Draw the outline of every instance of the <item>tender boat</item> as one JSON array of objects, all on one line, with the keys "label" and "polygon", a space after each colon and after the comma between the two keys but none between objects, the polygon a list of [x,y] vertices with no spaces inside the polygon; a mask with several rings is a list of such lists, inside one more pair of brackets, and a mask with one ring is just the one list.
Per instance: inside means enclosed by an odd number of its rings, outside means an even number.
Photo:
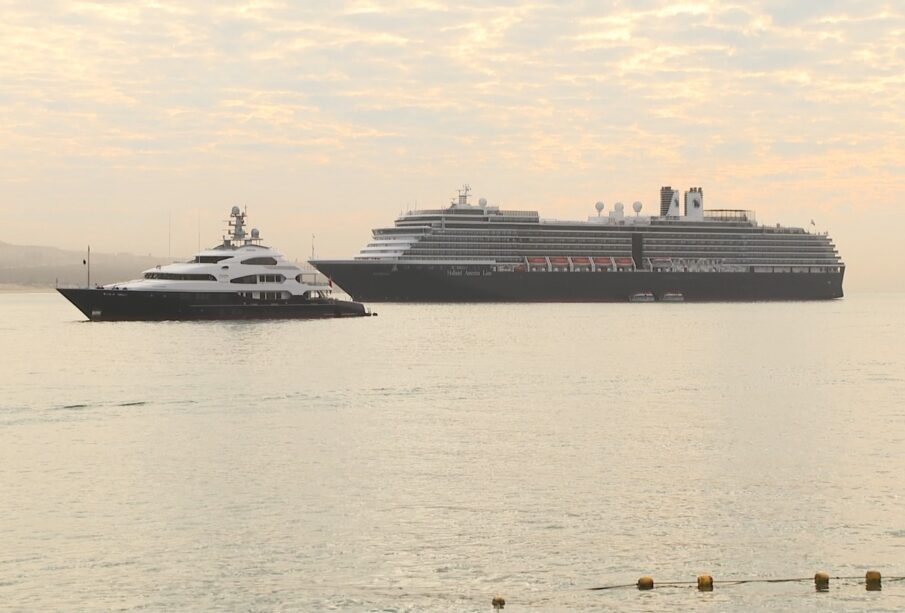
[{"label": "tender boat", "polygon": [[680,292],[667,292],[661,295],[660,301],[665,302],[684,302],[684,295]]},{"label": "tender boat", "polygon": [[655,296],[652,292],[639,292],[632,294],[629,298],[629,302],[652,302],[656,301]]},{"label": "tender boat", "polygon": [[315,318],[369,316],[370,312],[362,303],[332,298],[332,282],[318,282],[317,273],[304,271],[272,248],[264,245],[257,229],[246,232],[246,214],[238,207],[232,207],[228,231],[221,244],[196,254],[191,261],[160,266],[144,271],[140,279],[90,288],[58,288],[59,292],[91,320],[170,320]]}]

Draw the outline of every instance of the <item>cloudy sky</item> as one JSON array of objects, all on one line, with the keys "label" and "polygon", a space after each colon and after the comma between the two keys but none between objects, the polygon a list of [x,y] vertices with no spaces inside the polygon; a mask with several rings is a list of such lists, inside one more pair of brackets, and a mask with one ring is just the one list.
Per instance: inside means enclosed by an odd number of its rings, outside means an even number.
[{"label": "cloudy sky", "polygon": [[368,239],[373,226],[388,224],[403,208],[444,205],[464,181],[493,205],[538,209],[544,217],[583,218],[593,212],[593,202],[642,201],[652,211],[661,185],[704,187],[705,207],[755,209],[760,220],[829,230],[848,265],[846,289],[905,289],[905,269],[899,262],[905,204],[905,5],[901,1],[595,2],[282,1],[208,2],[145,0],[118,2],[0,0],[0,195],[6,242],[166,255],[190,254],[198,244],[216,243],[230,205],[247,205],[250,219],[268,241],[296,259],[308,257],[315,233],[317,256],[352,256]]}]

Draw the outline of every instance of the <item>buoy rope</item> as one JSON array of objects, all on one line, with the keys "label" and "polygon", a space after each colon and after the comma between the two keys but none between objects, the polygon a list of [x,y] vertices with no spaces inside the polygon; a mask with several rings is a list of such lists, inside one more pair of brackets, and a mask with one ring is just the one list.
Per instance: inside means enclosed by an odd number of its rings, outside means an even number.
[{"label": "buoy rope", "polygon": [[[815,578],[811,577],[789,578],[763,578],[731,579],[713,580],[712,584],[735,585],[759,583],[781,583],[804,582],[814,582]],[[655,579],[654,584],[657,587],[670,586],[674,587],[685,586],[697,586],[697,581],[656,581]],[[615,589],[634,588],[638,587],[637,581],[636,583],[601,586],[588,588],[589,591],[598,591]],[[862,576],[832,576],[828,578],[831,580],[856,580],[864,582],[866,577]],[[905,576],[882,576],[882,582],[905,581]]]},{"label": "buoy rope", "polygon": [[590,591],[594,591],[616,589],[632,587],[633,588],[637,587],[637,583],[631,583],[633,584],[615,585],[605,586],[588,588]]}]

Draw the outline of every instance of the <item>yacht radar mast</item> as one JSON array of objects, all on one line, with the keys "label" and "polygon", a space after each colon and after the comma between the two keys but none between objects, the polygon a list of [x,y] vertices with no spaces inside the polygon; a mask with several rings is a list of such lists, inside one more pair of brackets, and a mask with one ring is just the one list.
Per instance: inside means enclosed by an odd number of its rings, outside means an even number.
[{"label": "yacht radar mast", "polygon": [[261,239],[258,229],[252,229],[250,239],[245,229],[247,210],[243,210],[238,206],[233,206],[231,210],[230,217],[228,224],[227,234],[224,238],[224,246],[234,248],[238,248],[244,245],[260,243]]}]

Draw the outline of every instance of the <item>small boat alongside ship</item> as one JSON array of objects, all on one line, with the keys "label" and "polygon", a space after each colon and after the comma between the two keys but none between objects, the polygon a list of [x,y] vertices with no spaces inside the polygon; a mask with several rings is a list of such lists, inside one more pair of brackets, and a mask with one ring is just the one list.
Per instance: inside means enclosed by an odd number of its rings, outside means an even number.
[{"label": "small boat alongside ship", "polygon": [[657,301],[655,295],[651,292],[639,292],[632,294],[629,298],[629,302],[638,303],[648,303]]},{"label": "small boat alongside ship", "polygon": [[140,279],[90,288],[56,288],[89,319],[110,321],[139,320],[299,319],[367,316],[372,314],[362,303],[332,298],[332,283],[319,281],[317,273],[304,271],[272,248],[264,245],[257,229],[246,232],[246,214],[238,207],[232,207],[229,228],[221,244],[198,253],[189,262],[168,264],[144,271]]},{"label": "small boat alongside ship", "polygon": [[628,301],[634,303],[641,303],[662,302],[673,303],[684,302],[684,297],[682,293],[678,292],[666,292],[658,296],[652,292],[648,291],[643,292],[637,292],[630,295]]}]

